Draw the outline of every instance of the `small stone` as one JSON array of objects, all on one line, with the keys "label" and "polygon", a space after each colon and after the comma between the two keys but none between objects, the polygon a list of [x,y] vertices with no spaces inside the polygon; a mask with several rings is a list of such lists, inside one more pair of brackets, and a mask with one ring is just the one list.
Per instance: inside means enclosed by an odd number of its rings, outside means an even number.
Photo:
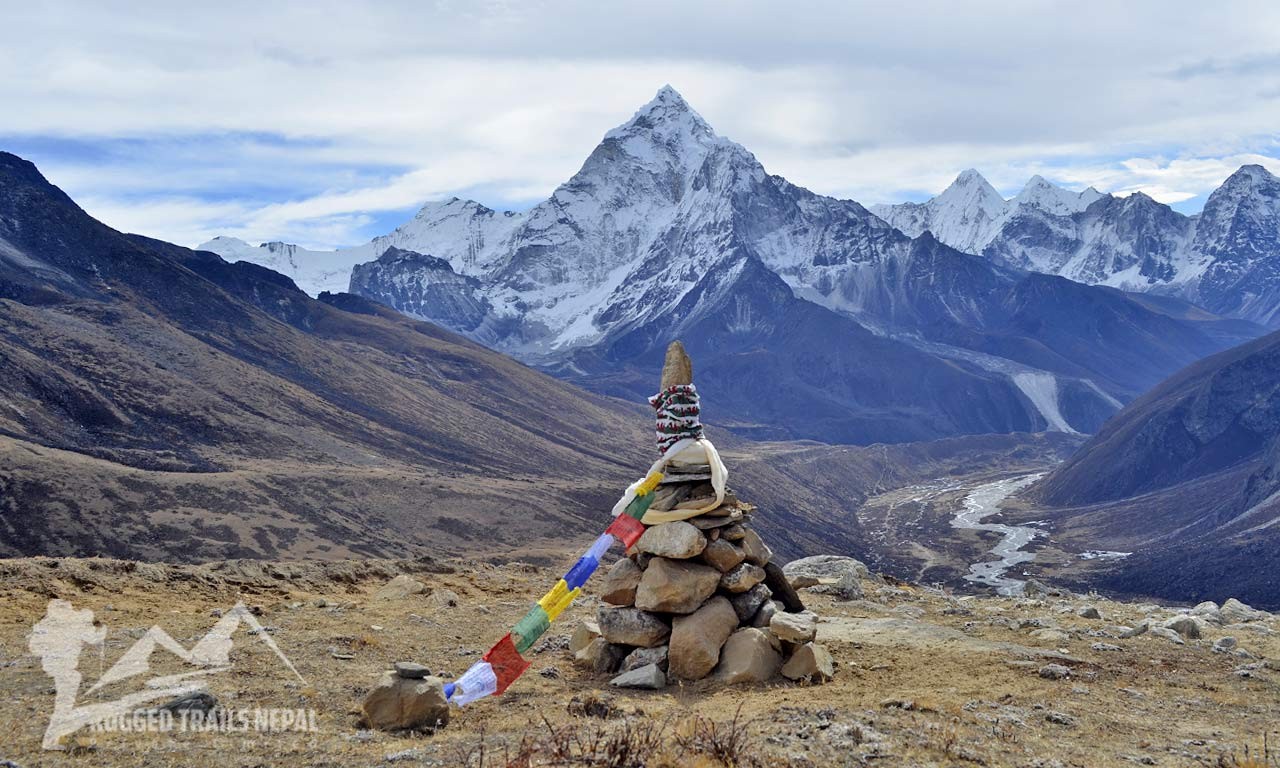
[{"label": "small stone", "polygon": [[560,670],[553,665],[551,665],[539,670],[539,675],[547,679],[560,679],[562,676]]},{"label": "small stone", "polygon": [[1212,650],[1218,653],[1226,653],[1236,649],[1237,645],[1237,639],[1228,635],[1217,640],[1214,644]]},{"label": "small stone", "polygon": [[1059,680],[1068,678],[1072,675],[1070,668],[1057,664],[1048,664],[1041,667],[1038,672],[1039,676],[1044,679],[1053,680]]},{"label": "small stone", "polygon": [[719,661],[721,648],[737,626],[737,616],[727,598],[715,596],[690,615],[676,617],[673,622],[669,652],[669,673],[674,677],[687,680],[700,680],[713,670]]},{"label": "small stone", "polygon": [[1077,721],[1074,717],[1060,712],[1050,712],[1045,715],[1045,721],[1049,723],[1069,727],[1074,727]]},{"label": "small stone", "polygon": [[401,661],[394,664],[394,668],[398,677],[405,679],[424,679],[430,675],[430,670],[425,666],[417,663]]},{"label": "small stone", "polygon": [[373,595],[374,599],[383,600],[390,600],[403,599],[409,596],[423,593],[426,589],[426,585],[406,574],[402,574],[393,578],[377,590]]},{"label": "small stone", "polygon": [[588,669],[596,673],[612,673],[616,671],[627,651],[626,646],[613,644],[602,638],[597,638],[574,655],[574,665]]},{"label": "small stone", "polygon": [[738,630],[731,635],[721,651],[719,663],[715,669],[715,678],[727,684],[756,683],[766,683],[777,675],[782,663],[782,657],[772,644],[767,632],[756,628],[744,628]]},{"label": "small stone", "polygon": [[702,553],[707,544],[706,538],[696,526],[684,521],[678,521],[648,527],[635,545],[637,551],[651,554],[657,557],[677,559],[686,559],[694,557]]},{"label": "small stone", "polygon": [[1144,619],[1131,628],[1123,629],[1118,636],[1122,639],[1130,639],[1141,635],[1147,632],[1151,627],[1151,621]]},{"label": "small stone", "polygon": [[1079,609],[1078,613],[1076,614],[1082,618],[1089,619],[1101,620],[1103,617],[1099,609],[1095,606],[1091,605],[1087,605]]},{"label": "small stone", "polygon": [[757,565],[745,562],[722,575],[719,581],[720,588],[732,593],[742,593],[761,583],[765,577],[765,571]]},{"label": "small stone", "polygon": [[669,648],[665,645],[649,648],[638,648],[625,657],[621,666],[621,671],[630,671],[644,666],[655,665],[665,672],[668,667]]},{"label": "small stone", "polygon": [[1049,644],[1060,645],[1069,642],[1071,638],[1069,634],[1061,630],[1050,628],[1043,628],[1031,631],[1030,636]]},{"label": "small stone", "polygon": [[1163,626],[1176,632],[1185,638],[1190,639],[1199,639],[1202,635],[1200,620],[1194,617],[1184,615],[1173,618],[1165,622]]},{"label": "small stone", "polygon": [[436,589],[429,595],[427,600],[430,605],[438,609],[457,607],[462,601],[457,593],[448,589]]},{"label": "small stone", "polygon": [[601,587],[600,599],[608,603],[619,606],[628,606],[633,605],[636,591],[644,571],[629,558],[621,558],[611,566]]},{"label": "small stone", "polygon": [[1150,627],[1149,632],[1153,635],[1161,637],[1168,640],[1173,643],[1179,645],[1186,645],[1183,637],[1176,631],[1167,627],[1161,626]]},{"label": "small stone", "polygon": [[395,673],[387,672],[362,703],[362,710],[367,726],[381,730],[436,729],[448,724],[450,716],[449,703],[445,696],[442,679],[431,677],[420,679],[406,679],[398,677]]},{"label": "small stone", "polygon": [[687,615],[698,609],[715,591],[720,582],[721,572],[709,566],[685,561],[655,557],[644,572],[635,597],[635,606],[645,610]]},{"label": "small stone", "polygon": [[759,628],[768,628],[773,618],[779,611],[777,604],[770,600],[761,605],[755,616],[751,620],[751,626]]},{"label": "small stone", "polygon": [[771,632],[782,641],[798,644],[808,643],[815,639],[817,630],[817,616],[811,612],[798,613],[777,613],[772,617],[769,627]]},{"label": "small stone", "polygon": [[205,691],[196,691],[183,694],[157,707],[157,711],[166,711],[175,713],[187,711],[210,712],[218,706],[217,698]]},{"label": "small stone", "polygon": [[740,547],[724,539],[717,539],[708,544],[701,556],[703,561],[716,568],[723,573],[729,572],[745,560],[746,554]]},{"label": "small stone", "polygon": [[1102,652],[1111,652],[1124,650],[1120,646],[1103,642],[1096,642],[1091,645],[1091,650]]},{"label": "small stone", "polygon": [[598,611],[597,620],[603,638],[611,643],[640,647],[653,647],[661,644],[670,636],[671,628],[660,616],[635,608],[611,608],[602,606]]},{"label": "small stone", "polygon": [[746,535],[747,529],[742,524],[733,524],[722,529],[721,537],[732,542],[740,541],[744,539]]},{"label": "small stone", "polygon": [[630,688],[654,690],[658,690],[666,687],[666,674],[655,664],[649,664],[632,670],[623,672],[611,681],[611,686]]},{"label": "small stone", "polygon": [[569,643],[569,649],[572,653],[576,653],[584,648],[594,640],[601,636],[600,628],[597,622],[588,620],[584,620],[577,627],[571,637]]},{"label": "small stone", "polygon": [[831,655],[823,646],[813,643],[807,643],[797,648],[781,669],[781,674],[785,677],[792,680],[809,680],[815,682],[824,683],[832,679],[834,675],[834,664]]},{"label": "small stone", "polygon": [[764,566],[772,559],[772,552],[755,531],[748,528],[741,542],[742,549],[745,553],[747,562],[757,566]]},{"label": "small stone", "polygon": [[761,606],[770,599],[772,595],[771,590],[764,584],[757,584],[746,591],[728,596],[736,612],[740,623],[749,622],[759,611]]}]

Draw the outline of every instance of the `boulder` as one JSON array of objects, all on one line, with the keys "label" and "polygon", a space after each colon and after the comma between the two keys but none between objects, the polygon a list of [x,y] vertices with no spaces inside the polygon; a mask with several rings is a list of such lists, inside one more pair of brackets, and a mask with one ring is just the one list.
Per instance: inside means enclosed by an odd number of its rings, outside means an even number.
[{"label": "boulder", "polygon": [[666,687],[666,675],[656,664],[649,664],[638,668],[624,672],[613,679],[610,684],[617,687],[656,690]]},{"label": "boulder", "polygon": [[696,526],[684,521],[678,521],[648,527],[635,545],[637,551],[651,554],[657,557],[677,559],[686,559],[695,557],[702,553],[707,544],[706,538]]},{"label": "boulder", "polygon": [[1043,666],[1039,669],[1038,673],[1041,678],[1052,680],[1059,680],[1068,678],[1072,675],[1070,668],[1059,664],[1048,664]]},{"label": "boulder", "polygon": [[629,558],[621,558],[611,566],[601,587],[600,599],[608,603],[619,606],[628,606],[633,605],[636,592],[643,574],[643,570]]},{"label": "boulder", "polygon": [[655,665],[665,672],[668,667],[669,648],[665,645],[649,648],[638,648],[630,653],[623,661],[621,667],[621,671],[630,671],[644,666]]},{"label": "boulder", "polygon": [[569,649],[572,653],[576,653],[587,646],[592,641],[600,637],[601,633],[600,628],[597,622],[588,620],[584,620],[578,626],[570,638]]},{"label": "boulder", "polygon": [[395,577],[376,590],[373,597],[379,600],[389,600],[402,599],[409,596],[423,593],[426,589],[426,585],[406,574],[402,574]]},{"label": "boulder", "polygon": [[1211,649],[1217,653],[1227,653],[1235,650],[1238,644],[1236,638],[1229,636],[1224,636],[1216,641]]},{"label": "boulder", "polygon": [[1182,636],[1176,631],[1170,628],[1163,626],[1152,626],[1149,631],[1152,635],[1164,638],[1177,645],[1184,645],[1185,642]]},{"label": "boulder", "polygon": [[782,658],[778,651],[774,648],[766,631],[755,628],[744,628],[736,631],[728,639],[721,652],[719,662],[715,669],[716,679],[726,684],[763,683],[772,679],[777,675],[782,664]]},{"label": "boulder", "polygon": [[745,561],[722,575],[719,580],[719,587],[730,593],[742,593],[763,582],[765,578],[765,571],[760,567]]},{"label": "boulder", "polygon": [[1140,636],[1148,631],[1151,627],[1151,621],[1147,619],[1143,619],[1133,627],[1124,629],[1117,635],[1122,639],[1129,639]]},{"label": "boulder", "polygon": [[688,614],[698,609],[715,591],[720,581],[721,573],[716,569],[705,565],[655,556],[642,576],[635,598],[635,606],[645,610],[679,614]]},{"label": "boulder", "polygon": [[603,639],[611,643],[639,647],[654,647],[660,645],[670,636],[671,628],[661,617],[643,610],[627,607],[619,607],[611,608],[602,606],[597,613],[597,619]]},{"label": "boulder", "polygon": [[1185,615],[1179,615],[1163,623],[1163,627],[1175,631],[1184,638],[1193,639],[1199,639],[1202,635],[1202,622],[1198,618]]},{"label": "boulder", "polygon": [[1234,598],[1230,598],[1222,604],[1220,612],[1223,623],[1228,624],[1246,623],[1266,620],[1272,616],[1265,611],[1258,610]]},{"label": "boulder", "polygon": [[1061,630],[1052,628],[1042,628],[1031,631],[1030,636],[1044,642],[1056,645],[1061,645],[1070,641],[1070,635]]},{"label": "boulder", "polygon": [[771,632],[781,640],[795,644],[809,643],[815,639],[817,631],[817,615],[807,611],[803,613],[775,613],[770,622],[769,628]]},{"label": "boulder", "polygon": [[1103,617],[1100,611],[1096,606],[1091,605],[1087,605],[1082,607],[1077,611],[1077,615],[1083,618],[1088,619],[1101,620]]},{"label": "boulder", "polygon": [[449,703],[444,693],[442,680],[438,678],[411,679],[400,677],[393,672],[387,672],[366,697],[362,705],[363,719],[368,726],[379,730],[436,729],[448,724],[450,716]]},{"label": "boulder", "polygon": [[719,538],[708,543],[701,556],[702,560],[722,572],[728,572],[743,562],[746,556],[745,552],[739,547],[727,540]]},{"label": "boulder", "polygon": [[772,558],[772,552],[755,531],[748,528],[741,541],[741,547],[745,553],[747,562],[761,567],[769,563]]},{"label": "boulder", "polygon": [[847,573],[857,580],[868,577],[869,572],[864,563],[850,557],[831,555],[820,555],[794,560],[783,566],[783,572],[794,588],[800,589],[826,583],[836,583]]},{"label": "boulder", "polygon": [[428,604],[437,609],[457,607],[460,603],[461,599],[457,593],[448,589],[436,589],[429,594],[428,599]]},{"label": "boulder", "polygon": [[763,604],[770,599],[772,594],[770,588],[763,584],[758,584],[743,592],[728,597],[738,616],[740,623],[747,623],[757,614]]},{"label": "boulder", "polygon": [[1224,622],[1218,605],[1212,601],[1205,601],[1198,604],[1189,611],[1190,615],[1198,617],[1207,622],[1220,625]]},{"label": "boulder", "polygon": [[713,670],[719,661],[721,648],[737,626],[737,616],[729,600],[722,596],[715,596],[690,615],[676,617],[673,622],[669,651],[668,673],[674,677],[687,680],[700,680]]},{"label": "boulder", "polygon": [[803,645],[796,649],[781,669],[781,674],[785,677],[792,680],[806,680],[823,683],[832,679],[834,675],[834,662],[830,653],[822,646],[811,642]]},{"label": "boulder", "polygon": [[602,638],[597,638],[585,647],[574,654],[574,664],[596,673],[611,673],[616,671],[627,651],[626,646],[613,644]]}]

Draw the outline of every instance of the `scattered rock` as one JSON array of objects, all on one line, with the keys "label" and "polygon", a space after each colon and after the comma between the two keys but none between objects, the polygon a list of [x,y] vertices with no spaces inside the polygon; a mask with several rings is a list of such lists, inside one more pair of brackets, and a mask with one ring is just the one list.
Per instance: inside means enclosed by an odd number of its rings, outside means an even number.
[{"label": "scattered rock", "polygon": [[187,711],[210,712],[218,706],[217,698],[205,691],[194,691],[177,697],[157,707],[156,711],[165,711],[174,713]]},{"label": "scattered rock", "polygon": [[719,586],[726,591],[733,593],[742,593],[763,582],[765,578],[765,571],[760,567],[745,561],[719,577]]},{"label": "scattered rock", "polygon": [[560,679],[562,676],[560,670],[553,665],[551,665],[539,670],[539,675],[547,679]]},{"label": "scattered rock", "polygon": [[649,648],[639,648],[631,652],[623,661],[621,667],[621,671],[630,671],[644,666],[655,665],[665,672],[668,667],[669,649],[666,645]]},{"label": "scattered rock", "polygon": [[1070,635],[1062,630],[1050,628],[1044,628],[1031,631],[1030,636],[1050,644],[1061,645],[1069,642],[1071,639]]},{"label": "scattered rock", "polygon": [[1125,628],[1119,633],[1118,637],[1122,639],[1130,639],[1146,633],[1151,627],[1151,621],[1144,619],[1131,628]]},{"label": "scattered rock", "polygon": [[726,539],[717,539],[708,544],[701,556],[702,560],[723,573],[729,572],[745,560],[747,554],[739,547]]},{"label": "scattered rock", "polygon": [[688,614],[698,609],[716,590],[722,574],[716,568],[691,562],[655,557],[645,570],[636,593],[635,604],[640,609],[678,614]]},{"label": "scattered rock", "polygon": [[423,593],[426,589],[426,585],[406,574],[402,574],[393,578],[375,592],[373,598],[380,600],[388,600],[403,599],[409,596]]},{"label": "scattered rock", "polygon": [[584,648],[592,641],[601,636],[601,631],[597,622],[588,620],[584,620],[577,627],[571,637],[569,643],[569,649],[572,653],[576,653]]},{"label": "scattered rock", "polygon": [[1215,624],[1220,624],[1224,623],[1219,606],[1212,601],[1204,601],[1193,607],[1190,611],[1190,615],[1198,617],[1207,622]]},{"label": "scattered rock", "polygon": [[460,604],[461,600],[457,593],[448,589],[436,589],[429,595],[427,603],[437,609],[451,608],[456,607]]},{"label": "scattered rock", "polygon": [[817,632],[817,616],[811,612],[806,612],[797,614],[781,612],[776,614],[772,617],[769,627],[771,632],[781,640],[796,644],[809,643],[815,639]]},{"label": "scattered rock", "polygon": [[1091,605],[1087,605],[1079,609],[1078,613],[1076,614],[1082,618],[1098,620],[1101,620],[1103,617],[1099,609],[1095,606]]},{"label": "scattered rock", "polygon": [[757,628],[744,628],[736,631],[729,637],[720,654],[719,664],[715,667],[715,678],[727,684],[754,683],[766,682],[778,674],[783,658],[773,646],[767,633]]},{"label": "scattered rock", "polygon": [[641,568],[629,558],[621,558],[611,566],[601,587],[600,599],[608,603],[619,606],[630,606],[634,604],[635,597],[643,572]]},{"label": "scattered rock", "polygon": [[686,559],[694,557],[702,553],[707,544],[706,538],[696,526],[684,521],[678,521],[649,527],[635,544],[636,551],[650,553],[657,557],[677,559]]},{"label": "scattered rock", "polygon": [[431,677],[420,679],[404,679],[391,672],[387,672],[364,700],[362,707],[365,724],[378,730],[437,729],[448,724],[450,716],[449,704],[444,693],[442,679]]},{"label": "scattered rock", "polygon": [[588,669],[596,673],[612,673],[616,671],[627,652],[626,646],[613,644],[601,637],[594,640],[582,649],[575,653],[574,660],[575,665]]},{"label": "scattered rock", "polygon": [[1044,717],[1045,721],[1049,723],[1069,727],[1074,727],[1077,722],[1075,718],[1067,714],[1059,712],[1049,712]]},{"label": "scattered rock", "polygon": [[635,608],[613,608],[601,606],[597,614],[597,621],[603,638],[610,643],[641,647],[653,647],[661,644],[670,636],[671,628],[663,619],[652,613]]},{"label": "scattered rock", "polygon": [[412,679],[417,680],[424,679],[430,675],[430,671],[426,666],[412,662],[402,661],[394,663],[394,669],[397,676],[404,679]]},{"label": "scattered rock", "polygon": [[1193,616],[1180,615],[1173,618],[1164,623],[1163,627],[1170,629],[1187,639],[1198,639],[1202,636],[1201,621]]},{"label": "scattered rock", "polygon": [[798,589],[815,586],[825,583],[834,583],[847,574],[858,580],[865,578],[870,574],[864,563],[850,557],[831,555],[819,555],[794,560],[783,566],[783,571],[792,585]]},{"label": "scattered rock", "polygon": [[632,670],[624,672],[613,679],[611,685],[619,687],[654,690],[666,687],[666,677],[663,671],[655,664],[649,664]]},{"label": "scattered rock", "polygon": [[834,675],[834,663],[830,653],[822,646],[811,642],[798,647],[781,669],[781,674],[785,677],[792,680],[809,680],[815,682],[826,682],[832,679]]},{"label": "scattered rock", "polygon": [[1091,649],[1095,651],[1104,652],[1122,651],[1124,649],[1120,646],[1103,642],[1096,642],[1091,645]]},{"label": "scattered rock", "polygon": [[1221,605],[1220,613],[1224,624],[1246,623],[1265,620],[1271,618],[1270,614],[1264,611],[1258,610],[1234,598],[1230,598]]},{"label": "scattered rock", "polygon": [[1176,631],[1164,626],[1156,626],[1150,628],[1149,632],[1153,635],[1164,638],[1178,645],[1184,645],[1185,643],[1182,636]]},{"label": "scattered rock", "polygon": [[702,679],[715,668],[719,660],[721,648],[737,626],[737,616],[727,598],[718,596],[709,600],[693,614],[674,618],[669,649],[669,673],[675,677],[688,680]]},{"label": "scattered rock", "polygon": [[1213,645],[1212,650],[1217,653],[1227,653],[1236,649],[1237,645],[1237,639],[1231,636],[1226,636],[1217,640]]},{"label": "scattered rock", "polygon": [[610,697],[603,697],[593,693],[588,693],[581,695],[575,695],[569,702],[566,707],[569,714],[580,717],[590,717],[602,719],[610,719],[623,714]]},{"label": "scattered rock", "polygon": [[1072,675],[1070,668],[1063,665],[1055,664],[1048,664],[1041,667],[1038,672],[1040,678],[1051,680],[1059,680],[1068,678]]}]

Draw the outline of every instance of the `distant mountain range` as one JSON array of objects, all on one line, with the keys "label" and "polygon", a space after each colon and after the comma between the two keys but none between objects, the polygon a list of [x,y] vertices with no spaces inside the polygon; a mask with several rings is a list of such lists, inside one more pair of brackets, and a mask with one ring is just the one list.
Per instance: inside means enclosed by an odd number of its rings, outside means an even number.
[{"label": "distant mountain range", "polygon": [[1074,531],[1093,546],[1135,553],[1102,581],[1115,589],[1185,600],[1224,599],[1231,595],[1272,607],[1280,606],[1280,575],[1275,566],[1280,553],[1280,332],[1195,363],[1164,382],[1117,414],[1082,448],[1032,490],[1039,500],[1060,509],[1051,513],[1057,528]]},{"label": "distant mountain range", "polygon": [[1064,190],[1036,175],[1016,197],[1006,201],[976,170],[966,170],[941,194],[927,202],[874,206],[873,212],[912,237],[927,231],[953,247],[1013,267],[1066,277],[1082,283],[1182,297],[1220,315],[1245,319],[1280,329],[1280,180],[1260,165],[1246,165],[1237,170],[1209,197],[1201,214],[1187,217],[1139,192],[1120,198],[1090,189],[1077,193]]},{"label": "distant mountain range", "polygon": [[[1223,320],[1176,297],[1147,298],[1027,271],[955,249],[930,233],[910,237],[855,202],[817,195],[767,172],[750,152],[716,132],[669,86],[630,120],[606,134],[579,171],[547,200],[524,213],[499,212],[459,199],[429,204],[400,229],[357,248],[316,255],[278,244],[256,248],[222,238],[203,245],[232,259],[247,259],[284,271],[314,291],[338,288],[343,262],[350,268],[350,292],[439,324],[588,388],[633,399],[652,389],[647,375],[669,340],[679,336],[714,375],[703,381],[717,422],[756,438],[806,438],[845,443],[897,442],[966,434],[1047,430],[1091,432],[1122,404],[1190,362],[1263,332],[1249,322]],[[1063,216],[1091,201],[1044,185],[1027,194]]]}]

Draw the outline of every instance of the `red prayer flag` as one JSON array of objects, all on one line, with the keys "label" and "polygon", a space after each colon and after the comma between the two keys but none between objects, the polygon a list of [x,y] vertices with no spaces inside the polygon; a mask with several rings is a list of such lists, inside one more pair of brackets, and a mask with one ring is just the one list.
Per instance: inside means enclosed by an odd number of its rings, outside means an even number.
[{"label": "red prayer flag", "polygon": [[531,664],[523,658],[516,649],[511,635],[507,634],[481,658],[493,668],[498,683],[496,693],[501,695]]},{"label": "red prayer flag", "polygon": [[626,514],[619,514],[605,531],[605,532],[620,540],[627,549],[633,546],[644,532],[645,526],[638,520]]}]

